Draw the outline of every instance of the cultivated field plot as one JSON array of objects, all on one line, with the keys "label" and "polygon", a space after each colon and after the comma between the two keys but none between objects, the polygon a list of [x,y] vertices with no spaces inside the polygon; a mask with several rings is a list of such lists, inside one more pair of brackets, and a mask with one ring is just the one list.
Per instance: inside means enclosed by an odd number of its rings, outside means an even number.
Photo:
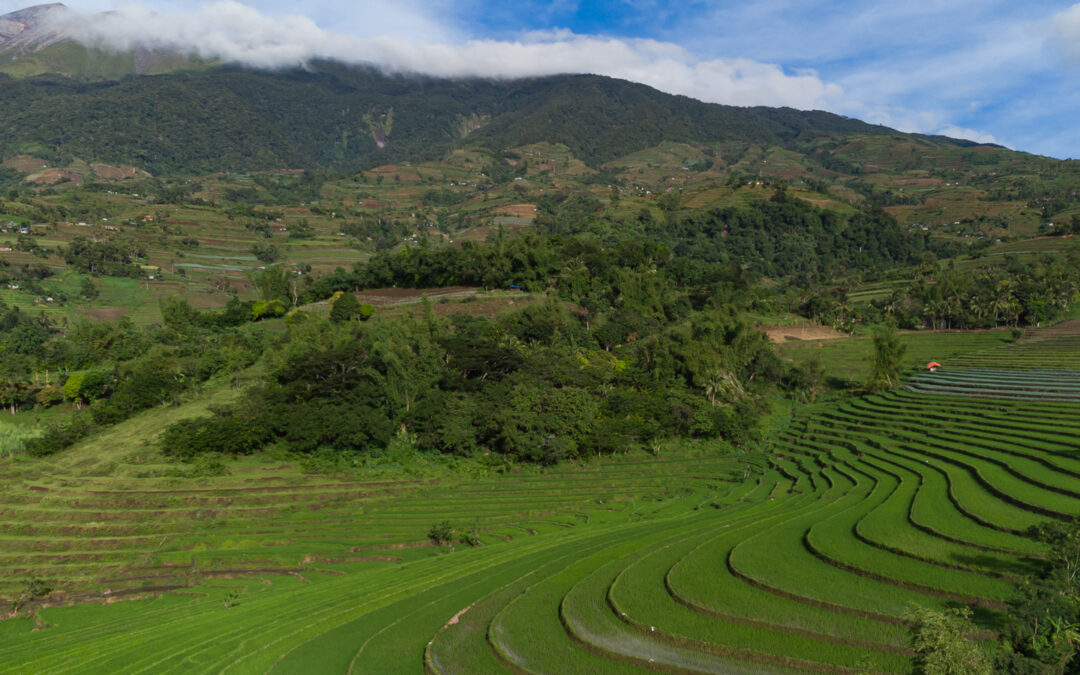
[{"label": "cultivated field plot", "polygon": [[[809,408],[774,439],[768,467],[751,457],[647,459],[598,462],[511,478],[425,486],[422,481],[375,484],[275,480],[273,471],[169,494],[153,491],[98,494],[91,486],[21,482],[5,496],[5,533],[16,522],[26,530],[5,535],[7,570],[52,570],[50,578],[84,579],[87,588],[129,589],[143,599],[114,605],[48,608],[5,622],[0,669],[28,672],[335,672],[530,673],[707,672],[911,672],[906,615],[914,607],[974,606],[982,640],[1000,630],[1007,601],[1022,576],[1039,568],[1044,548],[1021,533],[1034,523],[1080,517],[1080,403],[981,399],[900,391]],[[478,522],[483,546],[425,547],[425,528],[446,517],[462,528]],[[184,530],[192,519],[208,524],[200,531]]]},{"label": "cultivated field plot", "polygon": [[638,518],[654,509],[652,504],[697,494],[699,501],[730,491],[751,463],[725,458],[600,462],[494,479],[473,480],[451,476],[363,481],[302,475],[291,465],[255,465],[235,476],[189,481],[58,476],[33,468],[5,475],[9,487],[0,499],[0,595],[14,599],[27,578],[34,577],[59,590],[47,602],[112,599],[128,595],[187,587],[211,578],[297,574],[323,563],[387,563],[433,555],[427,533],[434,524],[447,520],[461,532],[468,532],[482,545],[549,531],[561,531],[605,518]]},{"label": "cultivated field plot", "polygon": [[[906,372],[913,373],[921,371],[928,361],[939,361],[949,370],[960,366],[959,359],[1009,346],[1011,339],[1009,330],[998,329],[983,331],[955,331],[943,332],[921,331],[900,332],[900,339],[906,347],[903,363]],[[872,339],[867,335],[840,340],[794,341],[781,344],[778,351],[781,357],[791,361],[804,362],[817,357],[823,366],[827,375],[838,380],[853,383],[864,382],[869,371],[869,360],[873,352]],[[988,367],[1000,367],[996,364]]]},{"label": "cultivated field plot", "polygon": [[[922,373],[927,362],[938,361],[946,368],[938,375],[962,369],[1011,370],[1080,370],[1080,319],[1069,319],[1050,326],[1025,329],[1017,340],[1010,329],[935,331],[902,331],[899,337],[906,348],[902,366],[908,374]],[[828,376],[852,383],[865,382],[873,349],[871,337],[863,335],[843,340],[783,341],[779,346],[779,354],[788,361],[805,362],[815,357],[819,358]]]},{"label": "cultivated field plot", "polygon": [[1027,330],[1018,342],[1011,344],[999,345],[994,348],[962,355],[946,365],[950,366],[980,368],[1045,369],[1080,369],[1080,319],[1071,319],[1043,328]]},{"label": "cultivated field plot", "polygon": [[1031,370],[989,369],[968,368],[920,374],[908,382],[908,389],[917,392],[991,398],[1080,402],[1080,370],[1051,370],[1047,369]]}]

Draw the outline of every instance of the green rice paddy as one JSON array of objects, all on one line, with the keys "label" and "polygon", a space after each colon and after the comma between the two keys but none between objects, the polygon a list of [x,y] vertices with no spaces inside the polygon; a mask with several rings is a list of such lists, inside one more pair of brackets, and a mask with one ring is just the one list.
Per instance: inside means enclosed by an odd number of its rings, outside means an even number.
[{"label": "green rice paddy", "polygon": [[[835,672],[913,672],[906,617],[913,608],[975,607],[980,639],[990,640],[1003,625],[1007,601],[1024,576],[1040,569],[1045,548],[1022,534],[1031,524],[1080,516],[1080,373],[1060,341],[1072,339],[1066,326],[1013,341],[998,332],[904,337],[910,346],[954,350],[949,363],[988,364],[919,375],[892,392],[829,399],[797,410],[758,453],[724,453],[702,446],[539,469],[450,462],[390,463],[361,474],[304,474],[294,463],[263,459],[229,463],[227,476],[168,465],[138,443],[167,411],[153,411],[119,426],[116,433],[47,464],[17,456],[0,465],[8,488],[0,499],[0,595],[26,601],[21,613],[0,623],[0,672],[351,672],[408,673]],[[463,536],[448,546],[434,546],[426,533],[446,520]],[[24,599],[31,577],[54,589],[41,597]],[[1004,363],[1016,349],[1039,368],[1022,369]]]}]

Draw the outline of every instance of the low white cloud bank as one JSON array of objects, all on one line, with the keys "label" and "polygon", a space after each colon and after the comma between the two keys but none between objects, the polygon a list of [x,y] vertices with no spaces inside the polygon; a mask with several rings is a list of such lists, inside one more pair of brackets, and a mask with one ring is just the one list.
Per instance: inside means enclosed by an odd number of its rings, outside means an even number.
[{"label": "low white cloud bank", "polygon": [[997,139],[991,134],[973,129],[949,125],[939,129],[933,133],[954,138],[964,139],[976,142],[982,144],[998,144]]},{"label": "low white cloud bank", "polygon": [[[843,92],[838,85],[826,83],[813,71],[787,72],[781,66],[744,59],[700,59],[677,45],[653,40],[609,38],[560,32],[533,33],[514,41],[480,39],[454,43],[424,12],[400,7],[391,22],[384,22],[378,11],[372,11],[373,33],[367,37],[328,32],[306,17],[291,15],[272,18],[234,0],[219,0],[182,13],[158,13],[139,5],[127,5],[106,14],[88,15],[72,11],[57,15],[58,26],[84,44],[120,50],[141,46],[174,50],[203,57],[267,68],[296,66],[317,58],[376,65],[387,70],[450,77],[469,76],[511,78],[568,73],[601,74],[643,83],[669,93],[685,95],[704,101],[740,105],[788,106],[802,109],[825,108]],[[377,34],[379,25],[396,25],[393,34]]]},{"label": "low white cloud bank", "polygon": [[1073,61],[1080,61],[1080,2],[1053,17],[1053,32],[1054,36],[1068,58]]},{"label": "low white cloud bank", "polygon": [[967,140],[982,144],[992,144],[1005,145],[991,133],[981,130],[949,123],[947,120],[955,118],[955,114],[948,111],[937,111],[915,110],[900,106],[888,106],[868,107],[853,101],[847,101],[840,106],[848,114],[873,124],[879,124],[902,132],[946,136],[951,138]]}]

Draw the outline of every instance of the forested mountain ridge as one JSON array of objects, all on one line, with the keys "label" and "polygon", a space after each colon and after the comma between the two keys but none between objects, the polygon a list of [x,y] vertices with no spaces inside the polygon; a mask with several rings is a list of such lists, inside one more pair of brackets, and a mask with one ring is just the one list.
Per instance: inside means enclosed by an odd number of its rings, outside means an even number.
[{"label": "forested mountain ridge", "polygon": [[[498,150],[544,141],[566,144],[573,154],[593,166],[653,146],[664,140],[707,144],[736,141],[788,147],[817,138],[896,134],[893,130],[820,111],[722,106],[666,94],[645,86],[600,76],[568,75],[518,80],[440,79],[410,75],[388,75],[371,68],[319,62],[306,69],[266,71],[229,67],[109,80],[78,80],[51,73],[23,79],[0,76],[0,115],[8,122],[0,132],[0,158],[29,153],[63,165],[73,158],[137,166],[156,175],[281,168],[318,168],[352,170],[397,162],[433,159],[456,147],[481,145]],[[964,146],[962,141],[927,139],[932,146]]]}]

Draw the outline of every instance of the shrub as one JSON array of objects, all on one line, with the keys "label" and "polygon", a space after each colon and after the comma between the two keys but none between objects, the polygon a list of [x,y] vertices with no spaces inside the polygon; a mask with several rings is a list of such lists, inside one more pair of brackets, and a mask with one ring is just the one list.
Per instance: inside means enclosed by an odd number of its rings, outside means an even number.
[{"label": "shrub", "polygon": [[73,445],[91,433],[95,428],[92,422],[84,416],[76,416],[66,423],[61,423],[48,427],[42,435],[26,442],[26,451],[33,456],[48,456]]},{"label": "shrub", "polygon": [[479,524],[477,521],[468,531],[459,533],[458,541],[463,544],[472,547],[477,547],[482,545],[480,534]]},{"label": "shrub", "polygon": [[978,644],[966,637],[975,631],[971,618],[971,609],[953,609],[946,614],[923,608],[911,613],[907,618],[912,624],[912,646],[916,654],[915,661],[918,672],[933,675],[989,674],[991,670],[988,660],[980,650]]},{"label": "shrub", "polygon": [[351,321],[357,318],[363,309],[357,298],[351,293],[335,293],[336,298],[331,302],[330,320],[337,323]]},{"label": "shrub", "polygon": [[56,405],[64,401],[64,394],[60,388],[55,386],[45,386],[36,393],[35,398],[37,403],[46,407]]},{"label": "shrub", "polygon": [[436,546],[442,546],[450,544],[455,539],[455,532],[449,521],[445,520],[432,526],[428,533],[428,538],[435,543]]}]

